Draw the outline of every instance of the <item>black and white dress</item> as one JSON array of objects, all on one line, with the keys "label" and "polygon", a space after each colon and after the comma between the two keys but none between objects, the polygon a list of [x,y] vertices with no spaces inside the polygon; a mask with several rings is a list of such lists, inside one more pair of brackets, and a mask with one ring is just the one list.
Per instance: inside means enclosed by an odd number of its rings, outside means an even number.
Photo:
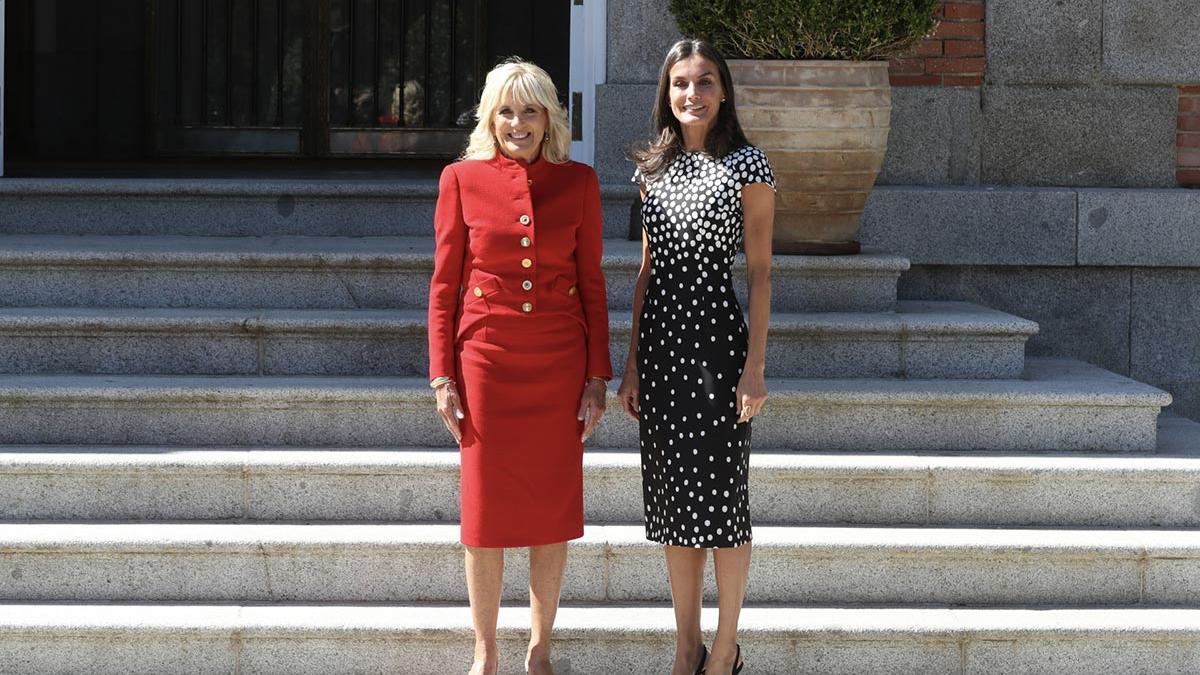
[{"label": "black and white dress", "polygon": [[[739,546],[752,540],[747,483],[751,424],[739,424],[735,392],[747,357],[748,331],[733,285],[732,264],[742,245],[744,226],[741,189],[751,183],[765,183],[774,188],[773,175],[765,154],[751,146],[744,146],[719,160],[700,152],[681,153],[657,179],[647,184],[641,219],[648,238],[651,271],[639,321],[638,358],[640,397],[640,440],[646,539],[669,545],[706,548]],[[634,182],[642,182],[641,173],[635,173]]]}]

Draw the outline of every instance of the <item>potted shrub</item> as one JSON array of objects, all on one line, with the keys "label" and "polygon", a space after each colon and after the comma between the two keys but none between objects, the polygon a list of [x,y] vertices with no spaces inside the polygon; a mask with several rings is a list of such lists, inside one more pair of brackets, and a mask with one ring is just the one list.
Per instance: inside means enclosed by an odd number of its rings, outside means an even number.
[{"label": "potted shrub", "polygon": [[933,30],[939,0],[670,0],[670,10],[683,34],[707,40],[726,57],[733,75],[739,116],[750,141],[767,153],[776,172],[778,195],[774,248],[776,253],[809,254],[846,254],[860,251],[856,237],[863,208],[883,163],[890,123],[890,92],[887,58],[905,52]]}]

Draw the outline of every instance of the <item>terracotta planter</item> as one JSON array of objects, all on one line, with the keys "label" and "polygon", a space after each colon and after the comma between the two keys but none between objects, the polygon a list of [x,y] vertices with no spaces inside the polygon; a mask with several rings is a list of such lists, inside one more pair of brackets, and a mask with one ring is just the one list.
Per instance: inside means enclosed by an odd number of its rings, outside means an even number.
[{"label": "terracotta planter", "polygon": [[861,250],[856,238],[864,206],[882,165],[887,145],[891,106],[887,62],[730,60],[739,117],[750,141],[768,154],[776,175],[778,196],[774,233],[774,252],[784,254],[851,254]]}]

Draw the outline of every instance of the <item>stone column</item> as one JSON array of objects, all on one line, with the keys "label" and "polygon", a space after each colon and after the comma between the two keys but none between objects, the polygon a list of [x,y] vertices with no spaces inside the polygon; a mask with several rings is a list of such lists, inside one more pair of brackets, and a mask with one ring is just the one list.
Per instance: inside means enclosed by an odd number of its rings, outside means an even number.
[{"label": "stone column", "polygon": [[601,181],[627,185],[632,172],[632,164],[624,159],[624,145],[647,138],[650,127],[650,116],[658,70],[668,48],[681,36],[667,5],[667,0],[621,0],[607,3],[607,70],[605,84],[598,86],[595,127],[595,167]]}]

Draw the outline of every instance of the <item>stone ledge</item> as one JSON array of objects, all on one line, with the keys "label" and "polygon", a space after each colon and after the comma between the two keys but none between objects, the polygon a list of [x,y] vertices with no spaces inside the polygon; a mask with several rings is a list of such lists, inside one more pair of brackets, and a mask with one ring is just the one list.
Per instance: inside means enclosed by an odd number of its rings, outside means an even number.
[{"label": "stone ledge", "polygon": [[860,237],[864,244],[907,256],[913,264],[984,264],[1069,265],[1075,263],[1075,193],[1069,189],[879,186],[872,192],[864,213]]},{"label": "stone ledge", "polygon": [[[450,439],[431,409],[432,394],[423,378],[59,376],[9,376],[0,381],[0,402],[10,423],[0,430],[1,444],[53,443],[329,446],[377,447],[383,445],[448,446]],[[1164,392],[1089,365],[1062,359],[1028,359],[1023,380],[770,379],[771,406],[755,426],[756,444],[802,450],[990,450],[1151,451],[1155,448],[1156,417],[1171,397]],[[621,415],[607,416],[590,443],[594,447],[630,447],[636,444],[637,424]],[[620,408],[613,398],[610,409]]]},{"label": "stone ledge", "polygon": [[[118,636],[192,634],[199,636],[305,638],[401,638],[408,633],[450,640],[468,639],[471,627],[470,610],[465,606],[409,605],[392,604],[381,606],[301,605],[276,606],[71,604],[65,613],[63,604],[8,603],[0,606],[0,635],[71,635]],[[816,607],[804,608],[750,606],[744,609],[740,629],[755,639],[772,638],[791,641],[801,636],[833,638],[848,642],[902,636],[912,639],[977,639],[1114,637],[1133,639],[1181,639],[1200,641],[1200,609],[977,609]],[[568,605],[561,608],[555,634],[569,640],[602,635],[627,640],[634,634],[658,640],[673,640],[674,620],[671,608],[661,605],[580,607]],[[529,608],[501,607],[498,627],[505,638],[528,640]],[[716,629],[716,613],[704,612],[701,625],[708,631]]]},{"label": "stone ledge", "polygon": [[[866,206],[862,238],[867,245],[910,256],[915,264],[1067,265],[1076,264],[1173,266],[1200,264],[1191,214],[1200,208],[1200,191],[1179,189],[879,185]],[[58,216],[33,207],[38,222],[21,224],[19,215],[6,214],[0,222],[0,255],[12,262],[21,250],[37,262],[37,248],[56,249],[61,259],[73,248],[77,259],[93,258],[110,265],[120,261],[123,255],[175,249],[210,250],[210,264],[219,264],[218,253],[250,252],[257,248],[274,257],[302,253],[340,255],[348,248],[365,254],[381,252],[392,255],[394,245],[413,243],[418,251],[432,251],[431,222],[436,186],[415,187],[301,182],[315,193],[332,192],[330,209],[311,230],[295,222],[268,232],[233,224],[217,225],[209,207],[197,207],[193,224],[180,228],[158,226],[171,215],[170,198],[180,186],[170,182],[147,181],[154,189],[123,181],[46,182],[49,190],[86,200],[93,189],[112,189],[113,208],[127,209],[139,199],[157,200],[158,213],[133,217],[127,212],[78,214],[78,207],[66,207]],[[601,183],[607,246],[626,239],[630,207],[637,196],[637,188],[620,180]],[[241,219],[276,218],[275,206],[238,206],[241,193],[270,192],[270,183],[235,182],[208,193],[217,208],[239,210]],[[376,199],[389,203],[407,199],[412,212],[366,217],[371,229],[339,230],[347,221],[357,199]]]},{"label": "stone ledge", "polygon": [[[967,526],[1197,527],[1200,515],[1192,505],[1195,486],[1200,479],[1200,424],[1164,413],[1159,422],[1158,449],[1145,455],[981,454],[977,452],[882,454],[803,453],[756,448],[750,459],[755,523],[790,525],[847,523]],[[455,449],[410,448],[382,449],[192,448],[27,446],[0,451],[0,509],[10,520],[139,521],[235,519],[301,521],[450,522],[457,521],[459,456]],[[632,523],[643,517],[639,455],[635,449],[591,450],[584,455],[585,514],[589,523]]]},{"label": "stone ledge", "polygon": [[396,178],[376,179],[339,177],[324,179],[199,179],[87,178],[6,178],[0,182],[0,200],[12,198],[77,197],[148,198],[208,197],[213,198],[244,197],[276,198],[285,195],[332,199],[338,198],[437,199],[437,179]]},{"label": "stone ledge", "polygon": [[[424,375],[427,364],[427,311],[423,308],[386,310],[260,310],[76,308],[0,308],[0,373],[346,375]],[[769,332],[776,338],[768,344],[768,377],[809,377],[1016,378],[1022,372],[1025,340],[1037,331],[1036,323],[962,302],[906,302],[895,312],[797,313],[773,312]],[[611,309],[611,350],[615,372],[624,367],[631,321],[619,298]]]},{"label": "stone ledge", "polygon": [[[246,672],[285,672],[305,675],[340,671],[389,672],[402,662],[414,672],[453,672],[467,669],[471,645],[470,613],[466,606],[428,605],[200,605],[70,604],[9,604],[0,606],[0,654],[34,672],[70,669],[100,673],[157,672],[229,673],[240,667]],[[757,673],[967,672],[1050,672],[1073,675],[1120,671],[1188,672],[1200,656],[1200,609],[972,609],[749,606],[742,611],[738,638]],[[582,606],[566,605],[557,614],[554,666],[562,672],[666,672],[669,668],[675,630],[672,610],[666,605]],[[502,607],[499,614],[499,643],[503,663],[522,663],[530,630],[528,607]],[[700,625],[709,636],[716,628],[716,610],[706,609]]]},{"label": "stone ledge", "polygon": [[[772,312],[770,331],[772,335],[831,337],[849,335],[872,335],[883,337],[925,339],[951,338],[961,336],[985,336],[1001,339],[1030,336],[1037,333],[1037,324],[1019,317],[965,302],[945,301],[903,301],[898,303],[895,312],[879,313],[854,312],[800,313]],[[631,322],[622,318],[617,318],[611,321],[614,328],[628,332]]]},{"label": "stone ledge", "polygon": [[[845,378],[892,377],[915,379],[1011,379],[1019,377],[1023,368],[1026,340],[1038,331],[1036,323],[967,303],[897,302],[896,312],[772,312],[767,349],[767,377]],[[614,373],[623,369],[630,341],[631,321],[618,313],[611,322]]]},{"label": "stone ledge", "polygon": [[909,257],[913,265],[1062,266],[1200,266],[1200,191],[1184,189],[1132,188],[1052,188],[877,186],[867,204],[861,238],[865,244]]},{"label": "stone ledge", "polygon": [[[1030,360],[1022,379],[997,381],[773,378],[768,382],[779,397],[794,405],[833,405],[1008,404],[1023,407],[1078,405],[1113,407],[1170,405],[1169,395],[1151,386],[1072,359],[1042,358]],[[37,402],[102,400],[114,403],[233,403],[254,407],[274,402],[429,402],[433,396],[423,378],[351,377],[244,377],[164,376],[10,375],[0,381],[0,402],[11,405]]]},{"label": "stone ledge", "polygon": [[[353,602],[465,602],[458,565],[462,552],[457,524],[382,524],[38,523],[0,525],[0,544],[8,563],[26,574],[6,583],[6,596],[16,599],[207,601],[224,599]],[[1021,604],[1034,606],[1117,604],[1150,607],[1188,602],[1200,594],[1193,575],[1200,566],[1200,532],[1172,530],[1111,530],[760,526],[755,529],[754,579],[746,599],[751,602]],[[583,602],[664,602],[670,598],[656,565],[648,563],[661,557],[661,546],[646,540],[642,525],[595,525],[571,544],[573,565],[568,569],[563,598]],[[526,576],[518,571],[504,585],[504,598],[519,602],[527,596]],[[710,578],[705,597],[715,599],[715,588]]]},{"label": "stone ledge", "polygon": [[1167,190],[1125,190],[1079,189],[1078,196],[1079,265],[1167,267],[1200,267],[1200,190],[1177,189]]},{"label": "stone ledge", "polygon": [[[437,193],[436,179],[397,178],[388,180],[339,177],[309,180],[250,179],[246,180],[152,179],[6,179],[0,182],[0,232],[75,235],[321,236],[431,236]],[[627,230],[629,192],[602,185],[603,215],[607,236],[622,236]]]},{"label": "stone ledge", "polygon": [[209,268],[216,267],[318,267],[384,267],[415,266],[431,267],[434,244],[432,237],[332,237],[310,236],[248,237],[210,237],[167,235],[135,236],[112,236],[20,235],[0,236],[0,268],[16,266],[148,266]]},{"label": "stone ledge", "polygon": [[[425,308],[434,249],[432,237],[224,237],[0,235],[0,287],[6,287],[0,306],[33,307],[80,306],[98,307],[317,308]],[[897,279],[910,265],[904,257],[870,250],[863,255],[835,257],[774,256],[773,307],[781,311],[890,311],[895,308]],[[604,242],[609,297],[628,308],[641,259],[640,243],[610,238]],[[744,298],[744,260],[735,259],[735,286]]]},{"label": "stone ledge", "polygon": [[395,336],[397,332],[405,333],[425,330],[427,319],[426,311],[415,309],[308,310],[299,309],[109,308],[87,307],[61,308],[0,308],[0,336],[38,334],[48,338],[81,335],[99,338],[109,335],[152,333],[157,334],[197,333],[247,336],[259,334],[330,334],[341,336],[364,333]]},{"label": "stone ledge", "polygon": [[[434,250],[433,237],[333,237],[311,236],[248,237],[138,236],[82,236],[17,234],[0,237],[0,266],[61,265],[183,265],[199,267],[228,266],[351,266],[358,265],[419,266],[431,269]],[[868,248],[862,254],[854,256],[773,256],[773,269],[784,271],[797,270],[828,274],[891,273],[898,274],[909,269],[909,261],[902,256]],[[641,266],[641,243],[620,239],[605,239],[605,267],[626,268]],[[744,258],[739,256],[734,266],[744,266]]]},{"label": "stone ledge", "polygon": [[[43,523],[0,523],[0,547],[7,553],[56,553],[80,556],[99,552],[122,553],[193,553],[217,555],[255,553],[279,555],[337,551],[461,552],[458,524],[402,523],[138,523]],[[777,555],[876,554],[957,559],[1045,556],[1133,558],[1186,558],[1200,561],[1200,531],[1107,529],[1099,537],[1094,529],[1019,529],[762,526],[755,528],[755,549]],[[582,537],[572,541],[571,548],[601,550],[609,557],[619,550],[658,549],[658,544],[646,540],[641,524],[588,524]]]},{"label": "stone ledge", "polygon": [[[313,179],[284,179],[258,178],[250,180],[240,179],[46,178],[10,178],[0,179],[0,198],[77,197],[159,198],[166,197],[253,197],[276,198],[284,194],[316,198],[340,199],[377,198],[393,200],[436,200],[439,182],[435,179],[405,178],[374,179],[355,177],[344,177]],[[637,194],[636,186],[601,184],[601,197],[628,197],[630,192]]]}]

